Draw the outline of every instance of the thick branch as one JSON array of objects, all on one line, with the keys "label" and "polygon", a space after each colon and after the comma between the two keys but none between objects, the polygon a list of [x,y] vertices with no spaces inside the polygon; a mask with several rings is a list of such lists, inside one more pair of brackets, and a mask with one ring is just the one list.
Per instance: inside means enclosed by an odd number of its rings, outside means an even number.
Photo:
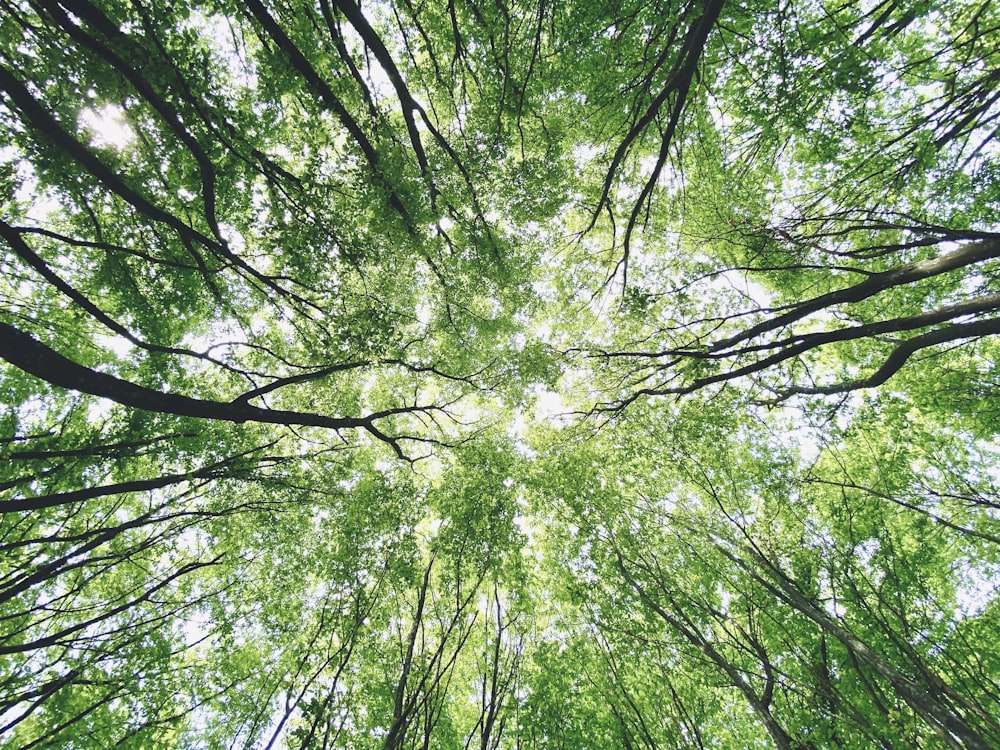
[{"label": "thick branch", "polygon": [[[360,126],[326,82],[259,0],[247,0],[246,7],[261,25],[264,31],[278,46],[287,57],[292,66],[319,97],[324,106],[333,112],[348,131],[364,155],[372,171],[378,179],[384,181],[384,176],[379,163],[379,156],[375,148]],[[410,217],[405,207],[390,185],[386,184],[390,203],[408,222]]]},{"label": "thick branch", "polygon": [[[179,115],[168,102],[157,94],[146,76],[130,65],[114,51],[78,27],[56,2],[46,0],[41,3],[71,38],[87,47],[103,58],[128,80],[153,107],[187,148],[197,162],[201,179],[206,221],[220,244],[224,244],[216,216],[216,176],[214,164],[196,139],[183,125]],[[108,38],[118,43],[129,44],[129,38],[96,7],[91,3],[78,0],[72,4],[73,12],[97,28]]]},{"label": "thick branch", "polygon": [[27,87],[4,67],[0,65],[0,90],[5,91],[13,104],[23,113],[32,127],[64,151],[113,192],[150,219],[165,224],[175,230],[183,238],[201,245],[223,255],[228,254],[222,244],[198,231],[173,215],[157,207],[147,198],[129,186],[91,150],[67,132],[45,108],[36,100]]},{"label": "thick branch", "polygon": [[837,305],[862,301],[888,289],[926,279],[988,260],[1000,257],[1000,236],[967,243],[956,250],[938,257],[922,260],[870,276],[858,284],[831,292],[797,303],[787,312],[764,321],[735,335],[715,342],[708,349],[712,352],[722,351],[742,342],[779,329],[804,318],[813,313]]},{"label": "thick branch", "polygon": [[723,7],[725,0],[706,0],[703,14],[694,21],[685,39],[677,60],[662,90],[650,104],[643,116],[637,120],[616,150],[608,169],[600,198],[595,209],[589,229],[593,226],[603,206],[607,203],[618,169],[630,150],[633,143],[656,118],[660,110],[672,93],[677,95],[671,111],[671,121],[675,126],[682,110],[702,52],[709,34]]},{"label": "thick branch", "polygon": [[[386,435],[374,425],[375,415],[364,417],[331,417],[315,413],[268,409],[250,405],[244,402],[223,402],[194,398],[147,388],[77,364],[26,334],[0,321],[0,357],[18,368],[55,386],[91,394],[133,408],[160,413],[239,423],[254,422],[284,425],[314,426],[336,430],[347,429],[364,429],[377,438],[390,444],[398,455],[402,455],[395,439]],[[426,411],[420,407],[401,407],[385,414],[412,413]]]},{"label": "thick branch", "polygon": [[991,319],[967,324],[954,324],[919,335],[900,343],[891,353],[875,373],[867,378],[824,386],[810,387],[798,386],[779,392],[777,400],[784,400],[794,395],[819,394],[829,395],[876,387],[882,384],[899,371],[910,357],[919,350],[940,344],[963,339],[1000,334],[1000,319]]}]

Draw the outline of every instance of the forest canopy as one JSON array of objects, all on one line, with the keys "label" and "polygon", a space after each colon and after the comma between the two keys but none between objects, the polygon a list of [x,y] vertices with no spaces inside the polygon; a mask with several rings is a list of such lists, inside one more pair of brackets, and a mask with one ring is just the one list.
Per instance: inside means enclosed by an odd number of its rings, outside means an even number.
[{"label": "forest canopy", "polygon": [[0,0],[0,745],[19,748],[474,748],[497,750],[685,748],[997,748],[1000,740],[1000,6],[987,0],[546,0],[363,0]]}]

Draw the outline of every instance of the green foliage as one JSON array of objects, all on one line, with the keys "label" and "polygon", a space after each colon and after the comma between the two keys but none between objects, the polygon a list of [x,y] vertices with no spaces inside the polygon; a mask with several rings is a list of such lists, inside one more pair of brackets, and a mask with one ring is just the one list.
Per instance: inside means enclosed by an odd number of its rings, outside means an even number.
[{"label": "green foliage", "polygon": [[997,351],[1000,320],[999,10],[984,0],[854,3],[676,1],[456,2],[0,0],[0,745],[7,747],[514,749],[1000,747],[1000,648]]}]

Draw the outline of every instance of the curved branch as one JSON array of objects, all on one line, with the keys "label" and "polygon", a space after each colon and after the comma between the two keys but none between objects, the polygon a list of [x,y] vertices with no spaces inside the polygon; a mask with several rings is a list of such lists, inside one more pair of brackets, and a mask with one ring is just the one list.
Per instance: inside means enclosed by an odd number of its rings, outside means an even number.
[{"label": "curved branch", "polygon": [[196,358],[213,364],[231,372],[245,376],[247,373],[208,354],[184,348],[152,344],[139,337],[102,310],[84,294],[61,278],[23,239],[20,235],[28,230],[11,226],[0,218],[0,235],[21,259],[32,268],[49,283],[109,330],[121,336],[140,349],[151,352]]},{"label": "curved branch", "polygon": [[888,289],[926,279],[988,260],[1000,257],[1000,236],[995,236],[968,243],[953,251],[938,257],[918,261],[887,271],[871,275],[860,283],[800,302],[787,312],[762,322],[730,337],[717,341],[709,347],[709,351],[719,351],[788,325],[820,310],[837,305],[862,301]]},{"label": "curved branch", "polygon": [[140,212],[156,222],[165,224],[173,229],[184,239],[198,244],[215,252],[225,255],[225,251],[221,243],[205,235],[171,214],[154,205],[150,200],[129,186],[91,150],[65,130],[31,93],[28,88],[5,67],[0,64],[0,90],[5,91],[13,105],[24,115],[31,126],[46,138],[63,150],[109,189]]},{"label": "curved branch", "polygon": [[[1000,309],[1000,294],[993,294],[919,314],[835,330],[794,336],[726,352],[701,351],[678,349],[646,354],[639,352],[599,354],[601,358],[624,357],[653,359],[671,356],[670,361],[653,367],[646,380],[658,372],[673,372],[670,376],[658,386],[643,388],[609,408],[617,412],[642,396],[687,395],[715,384],[724,383],[765,371],[774,366],[830,344],[868,338],[926,327],[964,316],[993,312]],[[990,319],[967,324],[953,324],[918,335],[899,343],[881,368],[869,378],[825,387],[796,387],[780,391],[776,397],[762,403],[775,404],[794,395],[841,393],[879,386],[900,369],[914,352],[920,349],[954,340],[1000,333],[1000,319]],[[691,380],[684,385],[667,387],[666,383],[676,380],[683,373],[676,368],[684,361],[717,361],[735,358],[767,350],[777,350],[767,356],[736,368]]]},{"label": "curved branch", "polygon": [[811,387],[799,386],[780,391],[773,402],[783,401],[795,395],[826,395],[844,393],[851,391],[876,387],[884,383],[901,369],[909,358],[919,350],[943,343],[964,339],[1000,334],[1000,319],[992,319],[968,324],[954,324],[919,335],[900,343],[890,354],[877,371],[867,378],[824,386]]},{"label": "curved branch", "polygon": [[336,430],[347,429],[363,429],[377,439],[390,445],[399,457],[405,457],[398,445],[398,438],[387,435],[374,425],[376,419],[397,414],[426,412],[429,407],[403,407],[364,417],[331,417],[316,413],[279,410],[256,407],[243,402],[224,402],[201,399],[155,390],[88,368],[70,360],[27,334],[0,321],[0,357],[18,368],[55,386],[91,394],[132,408],[159,413],[238,423],[253,422],[291,426],[312,426]]},{"label": "curved branch", "polygon": [[[225,243],[220,231],[216,215],[216,170],[212,161],[193,135],[185,128],[177,111],[153,89],[148,78],[128,63],[115,51],[76,25],[59,5],[51,0],[43,0],[42,4],[61,28],[75,41],[85,46],[106,61],[133,85],[136,89],[153,107],[196,160],[201,178],[206,221],[220,244]],[[78,0],[72,4],[74,14],[90,23],[109,39],[119,43],[129,43],[128,37],[96,7],[91,3]]]},{"label": "curved branch", "polygon": [[686,104],[687,98],[709,35],[723,8],[726,0],[705,0],[702,14],[694,20],[685,38],[677,59],[662,89],[650,104],[646,111],[633,125],[614,153],[606,174],[601,194],[585,233],[594,227],[601,210],[609,202],[611,190],[618,171],[634,143],[659,115],[662,107],[673,96],[667,127],[662,134],[661,146],[655,166],[631,212],[625,234],[623,257],[616,266],[615,274],[619,268],[627,269],[630,240],[643,206],[648,200],[666,161],[667,154]]}]

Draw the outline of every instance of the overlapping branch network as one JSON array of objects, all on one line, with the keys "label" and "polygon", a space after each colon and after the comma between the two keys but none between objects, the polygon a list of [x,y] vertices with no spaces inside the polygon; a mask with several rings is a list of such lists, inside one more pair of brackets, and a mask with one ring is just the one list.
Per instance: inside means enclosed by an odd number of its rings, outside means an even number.
[{"label": "overlapping branch network", "polygon": [[[0,98],[14,131],[21,185],[63,205],[62,216],[13,202],[0,227],[8,258],[26,282],[8,296],[7,361],[49,382],[121,401],[122,386],[107,387],[107,375],[65,362],[31,336],[59,339],[67,328],[51,310],[60,295],[91,319],[86,328],[119,338],[151,356],[247,385],[234,391],[231,404],[192,397],[187,414],[243,422],[251,401],[285,388],[349,374],[353,390],[389,371],[410,374],[414,391],[429,382],[453,387],[437,405],[423,406],[414,400],[378,405],[351,416],[328,417],[267,410],[271,423],[314,424],[335,429],[364,429],[401,455],[406,434],[390,435],[375,426],[378,421],[410,414],[432,423],[463,392],[489,390],[479,366],[455,367],[434,359],[415,308],[432,304],[419,294],[443,297],[447,320],[457,330],[461,295],[452,289],[460,272],[454,254],[473,257],[479,271],[501,260],[472,176],[457,149],[408,86],[386,38],[352,3],[322,2],[313,10],[317,44],[331,55],[312,55],[281,8],[253,2],[228,19],[210,2],[192,12],[190,22],[222,26],[188,49],[187,14],[160,16],[140,3],[129,17],[112,5],[41,0],[21,6],[7,3],[7,25],[26,40],[19,48],[0,49]],[[80,113],[63,106],[61,89],[67,86],[82,100],[112,101],[129,125],[134,141],[119,153],[96,146],[79,126]],[[180,322],[238,329],[231,343],[201,333],[205,346],[185,345],[193,338]],[[273,136],[253,121],[267,110],[269,118],[303,116],[309,135],[282,121],[283,134]],[[440,219],[447,214],[460,226],[474,226],[475,241],[452,240]],[[65,49],[63,60],[48,61],[26,53],[34,45]],[[430,293],[415,282],[423,262],[441,287]],[[131,399],[130,407],[179,414],[150,398]],[[396,123],[378,76],[387,76],[403,126]],[[261,315],[286,327],[286,342],[263,330]],[[385,263],[383,245],[402,242],[398,260]],[[394,298],[383,279],[406,285],[408,299]],[[71,383],[51,368],[57,361],[78,374]],[[371,227],[344,217],[369,211]],[[295,163],[288,148],[301,148],[308,163]],[[438,151],[429,154],[428,135]]]},{"label": "overlapping branch network", "polygon": [[[850,274],[863,279],[817,295],[778,304],[767,304],[767,292],[759,289],[755,306],[725,315],[685,323],[670,331],[671,345],[655,350],[596,351],[590,356],[626,373],[623,377],[633,388],[626,397],[597,408],[618,411],[642,396],[681,396],[723,384],[753,383],[760,403],[776,404],[798,395],[831,395],[880,386],[898,372],[917,353],[937,347],[1000,334],[1000,292],[994,291],[995,262],[1000,256],[1000,237],[989,233],[953,231],[923,227],[917,239],[894,245],[849,252],[859,262],[838,265],[837,279]],[[860,375],[826,374],[819,383],[811,371],[821,352],[862,342],[874,344],[875,353],[864,357]],[[765,251],[759,262],[712,272],[713,279],[731,273],[750,281],[778,273],[808,273],[828,266],[781,261],[781,266],[768,265]],[[924,299],[924,309],[898,308],[901,314],[880,316],[878,311],[893,308],[878,301],[905,294]],[[815,249],[818,238],[796,238],[781,228],[766,240]],[[891,263],[909,251],[936,249],[937,254],[907,263]],[[942,276],[949,292],[937,292],[924,283]],[[860,262],[863,258],[880,258],[881,269]]]}]

